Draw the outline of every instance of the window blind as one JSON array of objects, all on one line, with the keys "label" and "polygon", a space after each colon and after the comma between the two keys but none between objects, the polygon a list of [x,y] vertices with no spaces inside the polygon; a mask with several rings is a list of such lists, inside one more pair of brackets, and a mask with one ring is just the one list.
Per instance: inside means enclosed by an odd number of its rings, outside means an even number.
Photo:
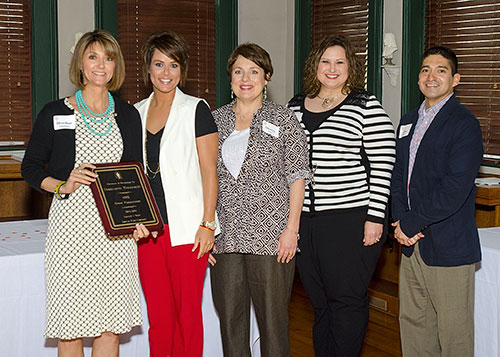
[{"label": "window blind", "polygon": [[480,122],[482,130],[485,152],[489,154],[500,155],[500,2],[488,0],[449,0],[435,1],[427,0],[426,7],[426,48],[438,45],[449,47],[456,53],[459,63],[460,83],[455,90],[456,95],[460,102],[473,112]]},{"label": "window blind", "polygon": [[215,2],[211,0],[194,1],[190,0],[117,0],[118,28],[118,39],[124,55],[126,66],[126,75],[125,82],[120,91],[120,97],[125,100],[134,103],[148,96],[152,89],[145,87],[142,74],[142,62],[140,54],[141,46],[150,33],[167,30],[175,31],[185,39],[189,45],[189,58],[187,83],[182,90],[191,95],[203,98],[215,109],[216,88],[215,83],[216,73],[215,48]]},{"label": "window blind", "polygon": [[19,145],[26,145],[32,130],[32,99],[31,76],[31,52],[30,29],[30,0],[5,0],[0,3],[0,142],[23,142]]}]

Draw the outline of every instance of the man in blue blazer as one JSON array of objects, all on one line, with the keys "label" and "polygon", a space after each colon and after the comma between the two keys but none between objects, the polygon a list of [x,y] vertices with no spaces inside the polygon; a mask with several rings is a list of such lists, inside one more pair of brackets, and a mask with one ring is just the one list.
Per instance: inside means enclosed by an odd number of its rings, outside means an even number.
[{"label": "man in blue blazer", "polygon": [[443,47],[432,47],[424,53],[418,81],[419,87],[425,98],[420,107],[408,113],[401,119],[397,134],[396,158],[391,185],[393,225],[396,239],[404,246],[400,272],[400,327],[403,356],[473,356],[474,327],[473,322],[475,263],[481,260],[479,238],[474,217],[475,203],[475,180],[483,155],[482,139],[479,122],[472,113],[459,103],[453,92],[460,80],[456,55],[450,49]]}]

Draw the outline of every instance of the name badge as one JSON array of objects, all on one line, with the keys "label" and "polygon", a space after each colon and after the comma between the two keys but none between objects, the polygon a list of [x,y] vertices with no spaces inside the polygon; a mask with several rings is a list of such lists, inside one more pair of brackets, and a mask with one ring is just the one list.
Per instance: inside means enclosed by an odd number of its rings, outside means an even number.
[{"label": "name badge", "polygon": [[278,138],[279,136],[279,127],[275,125],[264,120],[262,126],[262,130],[266,133],[273,136],[274,137]]},{"label": "name badge", "polygon": [[406,124],[408,125],[403,125],[400,127],[399,138],[402,138],[407,136],[410,132],[412,125],[413,124]]},{"label": "name badge", "polygon": [[53,122],[54,130],[59,130],[68,129],[75,130],[75,116],[73,115],[56,115],[54,116],[53,117]]}]

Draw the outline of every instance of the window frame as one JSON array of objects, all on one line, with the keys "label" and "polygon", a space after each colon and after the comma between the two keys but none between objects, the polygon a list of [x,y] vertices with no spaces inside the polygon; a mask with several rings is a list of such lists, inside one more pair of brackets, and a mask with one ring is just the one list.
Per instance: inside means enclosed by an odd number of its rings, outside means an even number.
[{"label": "window frame", "polygon": [[[219,107],[227,103],[230,99],[230,85],[226,73],[226,61],[232,51],[237,45],[237,30],[238,26],[237,7],[237,0],[215,0],[216,22],[216,107]],[[107,30],[117,39],[117,0],[94,0],[95,8],[95,28]],[[231,32],[226,30],[231,28]]]},{"label": "window frame", "polygon": [[[227,60],[232,51],[238,46],[238,0],[215,0],[216,5],[216,104],[217,108],[227,103],[231,100],[230,92],[231,92],[230,82],[227,76],[226,69]],[[226,30],[231,29],[231,31]]]},{"label": "window frame", "polygon": [[58,51],[57,6],[57,0],[47,0],[43,1],[31,0],[31,33],[32,83],[32,117],[34,123],[39,112],[45,104],[58,99]]},{"label": "window frame", "polygon": [[[43,2],[34,0],[31,0],[30,5],[31,29],[31,59],[32,103],[32,125],[34,125],[38,114],[45,104],[58,99],[58,53],[57,0],[47,0]],[[27,145],[12,147],[1,147],[0,151],[12,151],[26,148]]]},{"label": "window frame", "polygon": [[420,91],[417,84],[421,60],[425,45],[425,0],[403,0],[403,38],[402,61],[401,101],[401,112],[402,116],[420,105],[423,99],[423,96]]}]

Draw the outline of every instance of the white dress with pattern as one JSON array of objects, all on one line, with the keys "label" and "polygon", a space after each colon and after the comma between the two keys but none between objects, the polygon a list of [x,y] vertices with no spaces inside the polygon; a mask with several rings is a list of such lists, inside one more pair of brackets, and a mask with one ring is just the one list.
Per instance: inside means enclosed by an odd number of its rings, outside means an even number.
[{"label": "white dress with pattern", "polygon": [[[129,236],[113,238],[106,236],[90,187],[83,185],[64,200],[53,200],[50,210],[45,256],[46,294],[46,324],[45,337],[65,339],[98,336],[107,331],[118,333],[128,332],[132,327],[142,323],[140,304],[140,292],[137,262],[137,247],[134,239]],[[119,129],[113,117],[113,124],[109,133],[102,137],[94,134],[86,127],[78,110],[74,110],[76,122],[75,139],[76,158],[75,167],[83,163],[119,162],[123,151],[123,144]],[[95,124],[91,122],[92,129],[102,133],[106,131],[108,123]],[[66,98],[65,103],[69,108],[74,109]]]}]

